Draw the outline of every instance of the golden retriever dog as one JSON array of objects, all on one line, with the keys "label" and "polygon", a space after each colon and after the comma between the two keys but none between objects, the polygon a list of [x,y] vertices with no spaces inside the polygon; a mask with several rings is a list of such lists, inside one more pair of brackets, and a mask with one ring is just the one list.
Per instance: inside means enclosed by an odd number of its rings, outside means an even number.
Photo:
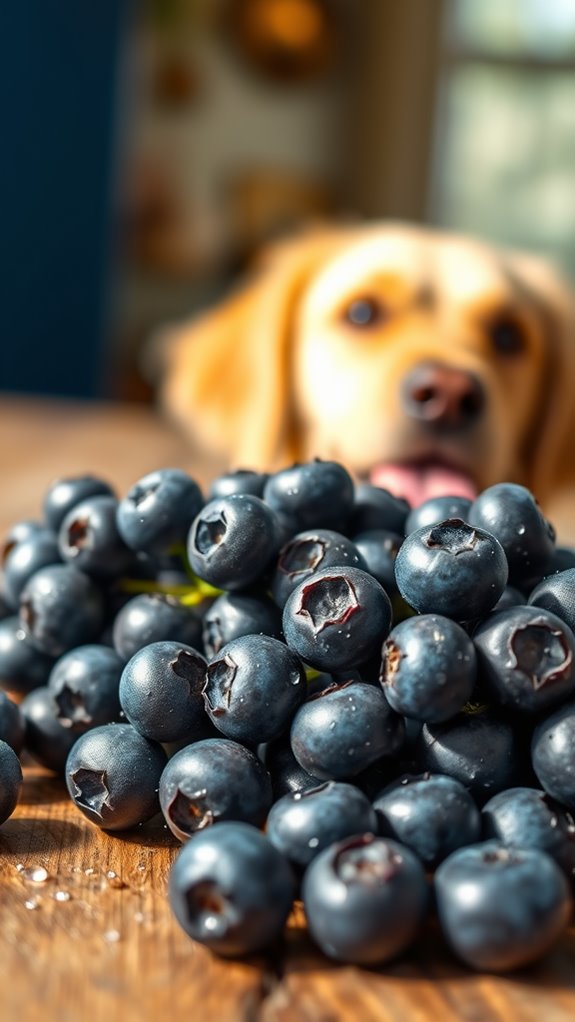
[{"label": "golden retriever dog", "polygon": [[366,479],[406,498],[413,506],[436,494],[470,495],[500,480],[521,483],[533,491],[564,542],[575,543],[575,299],[561,274],[543,259],[521,252],[501,249],[477,239],[401,223],[374,223],[317,230],[270,249],[251,278],[213,311],[172,331],[166,349],[166,372],[161,394],[164,407],[195,440],[224,460],[225,466],[270,469],[315,456],[342,462],[358,479]]}]

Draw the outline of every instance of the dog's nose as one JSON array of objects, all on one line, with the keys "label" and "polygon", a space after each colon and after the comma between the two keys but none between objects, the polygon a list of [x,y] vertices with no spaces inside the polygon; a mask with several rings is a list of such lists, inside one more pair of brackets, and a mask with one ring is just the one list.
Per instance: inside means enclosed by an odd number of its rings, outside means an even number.
[{"label": "dog's nose", "polygon": [[418,365],[406,376],[402,390],[402,403],[409,416],[436,428],[447,429],[457,429],[473,424],[482,412],[485,402],[485,395],[482,385],[474,375],[464,370],[440,363],[426,362]]}]

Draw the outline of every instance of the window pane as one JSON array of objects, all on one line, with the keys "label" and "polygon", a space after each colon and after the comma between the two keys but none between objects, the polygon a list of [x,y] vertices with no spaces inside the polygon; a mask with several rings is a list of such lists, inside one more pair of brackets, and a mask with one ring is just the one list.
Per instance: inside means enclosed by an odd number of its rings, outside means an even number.
[{"label": "window pane", "polygon": [[575,54],[575,0],[451,0],[449,35],[454,43],[496,54],[523,55],[546,58],[561,58]]},{"label": "window pane", "polygon": [[454,228],[472,231],[502,242],[533,247],[559,256],[573,272],[575,265],[575,76],[561,72],[537,74],[509,69],[499,70],[475,62],[465,67],[452,70],[444,84],[444,99],[434,173],[434,184],[431,214],[434,220]]}]

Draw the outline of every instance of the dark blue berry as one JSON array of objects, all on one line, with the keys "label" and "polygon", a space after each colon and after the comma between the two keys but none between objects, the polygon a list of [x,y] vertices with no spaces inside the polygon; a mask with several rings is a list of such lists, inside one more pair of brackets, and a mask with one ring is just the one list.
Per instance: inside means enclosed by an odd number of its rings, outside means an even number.
[{"label": "dark blue berry", "polygon": [[380,529],[369,530],[354,535],[354,543],[364,562],[368,572],[376,578],[390,597],[397,593],[397,586],[395,578],[395,560],[404,538],[397,533]]},{"label": "dark blue berry", "polygon": [[13,748],[4,741],[0,740],[0,825],[10,817],[16,808],[22,787],[23,777],[20,762]]},{"label": "dark blue berry", "polygon": [[273,742],[262,746],[258,751],[270,775],[274,800],[278,800],[283,796],[292,792],[302,791],[318,786],[319,780],[303,769],[294,756],[288,736],[284,736]]},{"label": "dark blue berry", "polygon": [[549,855],[539,850],[507,848],[495,840],[457,850],[439,867],[435,875],[436,900],[441,926],[455,953],[468,965],[482,971],[502,972],[524,966],[542,957],[566,929],[570,915],[569,889],[564,874]]},{"label": "dark blue berry", "polygon": [[12,611],[18,611],[20,597],[23,589],[30,577],[41,568],[60,563],[61,559],[56,538],[50,530],[45,529],[38,531],[32,536],[16,544],[7,556],[4,563],[4,595]]},{"label": "dark blue berry", "polygon": [[459,621],[482,617],[492,608],[500,597],[507,583],[508,569],[504,551],[495,537],[458,519],[450,519],[433,526],[427,526],[412,533],[407,537],[398,553],[395,564],[396,581],[399,591],[408,604],[420,613],[438,613]]},{"label": "dark blue berry", "polygon": [[354,505],[354,485],[350,475],[340,463],[317,460],[311,462],[293,465],[270,476],[264,490],[264,500],[274,511],[287,515],[295,524],[294,532],[318,528],[344,531]]},{"label": "dark blue berry", "polygon": [[117,515],[118,529],[124,541],[131,549],[152,554],[163,554],[173,547],[184,546],[192,522],[203,506],[204,500],[199,486],[191,477],[181,470],[167,468],[152,472],[140,479],[119,503]]},{"label": "dark blue berry", "polygon": [[364,965],[383,963],[399,955],[413,942],[419,931],[427,907],[428,893],[423,866],[409,849],[393,841],[368,834],[348,838],[328,847],[314,859],[306,871],[302,887],[304,907],[311,936],[326,955],[337,960]]},{"label": "dark blue berry", "polygon": [[448,519],[459,519],[467,522],[467,517],[472,501],[464,497],[442,496],[436,496],[426,500],[410,511],[405,522],[404,533],[408,535],[419,529],[436,525]]},{"label": "dark blue berry", "polygon": [[137,731],[147,738],[160,742],[192,741],[200,735],[205,724],[205,714],[202,690],[206,677],[206,661],[198,651],[182,644],[170,641],[151,643],[136,652],[124,667],[120,681],[119,695],[122,708],[127,718]]},{"label": "dark blue berry", "polygon": [[433,869],[457,848],[477,842],[481,835],[481,821],[480,814],[470,794],[463,785],[452,776],[424,774],[416,776],[405,776],[395,781],[376,797],[374,805],[380,820],[380,833],[396,840],[410,848],[428,869]]},{"label": "dark blue berry", "polygon": [[19,705],[12,700],[4,692],[0,691],[0,740],[6,743],[12,747],[17,755],[19,755],[24,745],[25,732],[25,720]]},{"label": "dark blue berry", "polygon": [[202,633],[203,645],[206,656],[211,657],[216,654],[230,641],[244,635],[253,634],[263,634],[279,639],[282,635],[281,612],[273,601],[263,594],[257,595],[244,592],[223,593],[208,607],[202,617]]},{"label": "dark blue berry", "polygon": [[575,703],[571,702],[559,708],[536,727],[533,736],[531,752],[534,771],[541,785],[549,795],[565,805],[571,812],[575,814]]},{"label": "dark blue berry", "polygon": [[483,834],[488,838],[494,838],[509,847],[534,848],[545,852],[553,858],[563,870],[572,884],[575,880],[575,821],[570,813],[542,790],[526,787],[514,787],[499,793],[487,802],[482,811]]},{"label": "dark blue berry", "polygon": [[285,604],[283,615],[283,630],[287,642],[305,662],[322,671],[343,671],[361,665],[379,650],[390,629],[391,623],[391,604],[388,596],[376,579],[361,569],[352,567],[334,567],[317,571],[307,580],[296,587]]},{"label": "dark blue berry", "polygon": [[58,706],[50,689],[46,685],[34,689],[22,701],[21,708],[25,721],[25,750],[41,765],[56,773],[63,773],[67,757],[78,736],[75,732],[61,723],[58,717]]},{"label": "dark blue berry", "polygon": [[112,723],[95,728],[80,736],[69,753],[65,770],[66,783],[72,800],[88,819],[107,830],[122,830],[144,823],[159,811],[158,789],[161,775],[166,763],[166,755],[161,746],[145,738],[128,724]]},{"label": "dark blue berry", "polygon": [[296,713],[291,728],[291,746],[297,760],[308,773],[323,780],[344,780],[359,773],[383,756],[393,756],[400,750],[404,739],[404,726],[402,718],[391,709],[380,690],[371,685],[356,681],[330,687],[309,699]]},{"label": "dark blue berry", "polygon": [[0,686],[10,691],[24,694],[46,683],[54,662],[54,657],[39,652],[24,629],[18,617],[8,617],[0,621]]},{"label": "dark blue berry", "polygon": [[521,589],[532,588],[532,580],[541,578],[552,565],[555,546],[555,535],[552,527],[544,517],[532,493],[524,487],[513,483],[499,483],[482,491],[472,504],[468,518],[470,524],[487,531],[497,538],[505,552],[509,567],[509,583]]},{"label": "dark blue berry", "polygon": [[395,626],[383,645],[380,681],[385,695],[392,708],[407,717],[432,723],[448,720],[461,710],[471,697],[476,679],[476,658],[473,643],[462,627],[450,619],[439,615],[428,614],[409,618]]},{"label": "dark blue berry", "polygon": [[482,681],[497,701],[518,711],[528,713],[544,712],[564,701],[575,691],[575,636],[569,626],[549,611],[536,607],[516,606],[489,616],[474,632],[473,637]]},{"label": "dark blue berry", "polygon": [[304,868],[327,846],[352,835],[378,832],[377,815],[368,798],[356,787],[348,783],[330,781],[313,788],[287,794],[274,803],[270,811],[266,825],[266,832],[270,841],[296,868]]},{"label": "dark blue berry", "polygon": [[259,498],[241,494],[211,500],[196,517],[190,530],[188,541],[188,556],[193,571],[201,578],[217,588],[236,590],[243,589],[259,579],[277,552],[280,540],[278,523],[272,510]]},{"label": "dark blue berry", "polygon": [[319,570],[334,566],[352,566],[366,570],[367,566],[353,542],[340,533],[325,529],[315,529],[299,533],[291,538],[282,548],[279,553],[275,571],[271,580],[271,589],[273,597],[279,607],[283,607],[288,597],[297,586]]},{"label": "dark blue berry", "polygon": [[406,519],[409,512],[409,505],[401,498],[395,496],[385,489],[363,482],[356,484],[354,492],[354,502],[348,526],[348,532],[354,539],[358,533],[375,530],[383,530],[403,535]]},{"label": "dark blue berry", "polygon": [[530,594],[527,601],[529,605],[542,608],[554,614],[568,625],[571,630],[575,630],[575,566],[548,576],[536,585]]},{"label": "dark blue berry", "polygon": [[185,841],[195,832],[215,823],[227,820],[238,820],[261,827],[272,803],[272,792],[269,774],[255,754],[240,744],[223,738],[215,738],[196,742],[182,749],[171,758],[163,771],[160,783],[160,804],[168,826],[180,841]]},{"label": "dark blue berry", "polygon": [[109,579],[121,576],[129,567],[133,560],[133,554],[124,542],[117,528],[116,520],[118,501],[114,496],[95,496],[87,499],[74,506],[64,519],[60,527],[58,538],[59,548],[62,559],[76,568],[96,578]]},{"label": "dark blue berry", "polygon": [[50,529],[57,534],[66,515],[78,504],[89,498],[99,496],[114,496],[114,491],[108,483],[96,477],[89,475],[58,479],[50,486],[45,495],[43,505],[44,518]]},{"label": "dark blue berry", "polygon": [[57,717],[60,723],[78,735],[95,726],[118,721],[121,711],[119,696],[119,684],[124,662],[113,649],[102,645],[87,645],[77,647],[62,656],[53,667],[48,682],[48,687],[52,693],[57,706]]},{"label": "dark blue berry", "polygon": [[213,480],[208,491],[208,499],[211,500],[216,498],[229,496],[235,493],[242,493],[262,498],[265,487],[269,474],[247,469],[237,469],[220,475]]},{"label": "dark blue berry", "polygon": [[274,740],[287,729],[295,712],[306,698],[306,681],[303,667],[299,659],[282,641],[264,635],[247,635],[231,641],[210,660],[207,670],[207,677],[203,691],[206,711],[214,724],[227,737],[253,745]]},{"label": "dark blue berry", "polygon": [[59,656],[74,646],[92,642],[98,637],[104,622],[104,603],[101,591],[88,576],[68,565],[55,565],[41,569],[30,578],[21,595],[20,608],[20,621],[32,644],[40,651],[52,656]]},{"label": "dark blue berry", "polygon": [[267,949],[281,934],[290,911],[295,893],[295,881],[287,861],[256,828],[242,822],[225,822],[196,834],[181,849],[171,871],[169,883],[169,900],[177,920],[187,934],[220,955],[235,957]]},{"label": "dark blue berry", "polygon": [[117,652],[124,660],[128,660],[139,650],[145,646],[156,642],[169,640],[199,649],[201,645],[202,619],[190,608],[186,606],[173,596],[162,593],[141,593],[124,604],[116,615],[113,626],[113,643]]}]

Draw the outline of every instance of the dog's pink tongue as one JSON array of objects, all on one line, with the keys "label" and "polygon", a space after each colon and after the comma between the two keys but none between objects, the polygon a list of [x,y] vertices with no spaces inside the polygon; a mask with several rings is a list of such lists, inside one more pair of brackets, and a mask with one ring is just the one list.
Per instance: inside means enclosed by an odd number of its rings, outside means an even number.
[{"label": "dog's pink tongue", "polygon": [[477,495],[477,490],[469,476],[462,472],[437,464],[412,465],[397,463],[384,463],[375,467],[370,474],[370,483],[388,490],[396,496],[403,497],[413,507],[417,507],[426,500],[438,496],[452,496],[463,497],[473,500]]}]

